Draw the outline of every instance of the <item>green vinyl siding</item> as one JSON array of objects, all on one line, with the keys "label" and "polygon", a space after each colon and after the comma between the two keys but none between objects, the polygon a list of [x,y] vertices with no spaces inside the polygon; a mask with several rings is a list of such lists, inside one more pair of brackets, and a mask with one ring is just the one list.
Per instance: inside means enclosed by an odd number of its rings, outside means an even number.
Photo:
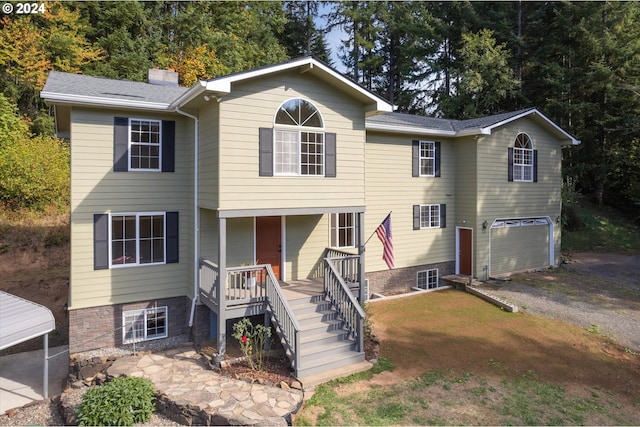
[{"label": "green vinyl siding", "polygon": [[287,216],[285,220],[286,222],[286,260],[285,267],[287,280],[295,280],[322,276],[317,272],[321,271],[323,256],[328,245],[329,233],[328,229],[329,225],[329,215],[309,215],[307,216]]},{"label": "green vinyl siding", "polygon": [[[529,117],[525,117],[494,130],[491,135],[478,138],[477,145],[477,214],[475,240],[475,274],[479,276],[483,274],[482,269],[484,265],[494,265],[493,254],[490,249],[488,232],[481,229],[482,221],[487,221],[489,225],[496,219],[539,217],[549,217],[553,221],[560,215],[561,203],[561,146],[555,137]],[[538,182],[508,182],[508,148],[513,146],[516,136],[523,131],[532,138],[534,148],[538,154]],[[509,265],[518,265],[521,256],[517,251],[505,254],[514,259],[502,261],[498,269],[502,271]],[[559,263],[560,251],[560,234],[554,226],[554,250],[555,264]],[[547,260],[538,266],[549,264],[547,248]],[[498,274],[492,270],[492,274]]]},{"label": "green vinyl siding", "polygon": [[[193,171],[191,167],[193,160],[192,144],[193,136],[193,122],[176,115],[159,115],[119,110],[115,112],[73,108],[71,114],[71,132],[73,140],[71,146],[71,236],[70,309],[82,308],[160,298],[191,295],[193,275],[190,261],[192,257],[192,235]],[[131,267],[101,270],[94,270],[93,255],[93,215],[103,213],[162,212],[179,211],[179,246],[180,262],[176,264]],[[176,121],[175,172],[113,172],[114,115],[128,117]]]},{"label": "green vinyl siding", "polygon": [[[293,72],[276,74],[267,79],[253,80],[237,84],[231,95],[226,96],[220,103],[220,184],[219,203],[220,209],[281,208],[312,208],[340,206],[348,199],[353,206],[364,206],[364,106],[314,77]],[[273,128],[275,113],[282,103],[293,98],[309,99],[321,113],[324,123],[324,132],[337,133],[337,178],[311,176],[259,176],[259,128]]]},{"label": "green vinyl siding", "polygon": [[[441,177],[412,177],[412,139],[435,140],[430,138],[369,132],[367,136],[366,157],[366,190],[365,239],[371,235],[385,218],[389,212],[393,210],[391,218],[396,269],[423,264],[450,261],[454,261],[455,239],[455,226],[449,219],[456,217],[455,184],[456,167],[453,141],[442,138],[437,138],[441,143]],[[447,221],[449,225],[445,228],[413,230],[413,204],[446,204]],[[388,269],[382,258],[382,244],[377,237],[373,236],[366,245],[365,265],[368,272]]]},{"label": "green vinyl siding", "polygon": [[199,129],[200,136],[199,147],[199,169],[198,173],[199,183],[199,206],[211,209],[218,209],[219,173],[219,103],[214,101],[205,103],[200,112]]}]

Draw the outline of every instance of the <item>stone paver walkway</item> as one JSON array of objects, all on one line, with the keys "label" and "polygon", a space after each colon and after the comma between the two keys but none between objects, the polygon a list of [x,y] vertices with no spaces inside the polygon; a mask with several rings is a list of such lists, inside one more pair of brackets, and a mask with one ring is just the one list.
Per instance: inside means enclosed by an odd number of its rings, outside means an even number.
[{"label": "stone paver walkway", "polygon": [[122,375],[149,378],[160,395],[160,402],[168,416],[176,421],[186,425],[287,425],[287,418],[300,407],[303,399],[303,392],[295,389],[286,390],[278,387],[246,382],[225,377],[207,368],[201,357],[195,350],[188,348],[181,348],[158,353],[119,358],[108,369],[108,374],[113,377]]}]

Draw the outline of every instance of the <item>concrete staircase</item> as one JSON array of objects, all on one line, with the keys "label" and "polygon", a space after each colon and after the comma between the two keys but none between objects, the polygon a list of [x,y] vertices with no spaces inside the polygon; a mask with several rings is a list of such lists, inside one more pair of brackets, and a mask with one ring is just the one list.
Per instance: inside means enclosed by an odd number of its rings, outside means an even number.
[{"label": "concrete staircase", "polygon": [[288,298],[288,302],[301,329],[300,340],[300,360],[296,375],[306,389],[311,388],[318,384],[326,381],[370,368],[371,364],[365,361],[365,354],[356,350],[356,344],[343,327],[343,323],[329,301],[326,300],[324,294],[301,294]]}]

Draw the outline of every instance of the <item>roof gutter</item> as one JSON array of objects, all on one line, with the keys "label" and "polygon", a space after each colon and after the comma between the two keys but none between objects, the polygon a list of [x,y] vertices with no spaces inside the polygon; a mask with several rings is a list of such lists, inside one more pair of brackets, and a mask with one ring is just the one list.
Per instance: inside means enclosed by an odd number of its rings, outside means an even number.
[{"label": "roof gutter", "polygon": [[406,126],[398,126],[374,123],[368,123],[364,126],[366,130],[394,133],[410,134],[417,135],[437,136],[450,137],[457,136],[457,132],[453,131],[439,130],[434,129]]},{"label": "roof gutter", "polygon": [[121,107],[125,108],[158,111],[171,111],[171,104],[143,101],[139,101],[90,96],[80,95],[73,95],[47,92],[43,91],[40,96],[48,102],[59,104],[75,105],[79,104],[91,106],[112,107]]},{"label": "roof gutter", "polygon": [[199,209],[199,187],[198,183],[199,167],[199,121],[198,117],[185,112],[176,107],[175,112],[190,118],[194,120],[194,202],[193,208],[194,226],[194,235],[193,284],[193,290],[194,292],[191,307],[188,327],[192,328],[194,321],[196,304],[198,300],[199,290],[198,269],[199,271],[199,230],[200,226]]}]

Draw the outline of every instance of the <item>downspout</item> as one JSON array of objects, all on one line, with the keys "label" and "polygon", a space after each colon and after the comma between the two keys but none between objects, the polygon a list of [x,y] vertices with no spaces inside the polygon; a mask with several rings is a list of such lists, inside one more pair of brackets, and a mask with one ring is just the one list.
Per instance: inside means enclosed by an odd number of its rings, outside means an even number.
[{"label": "downspout", "polygon": [[198,300],[199,290],[199,210],[198,206],[199,202],[199,187],[198,183],[199,165],[199,119],[195,116],[180,110],[180,108],[176,107],[175,111],[180,114],[190,118],[194,120],[194,204],[193,208],[194,226],[194,252],[193,279],[194,293],[192,301],[188,327],[192,329],[194,321],[196,304]]}]

